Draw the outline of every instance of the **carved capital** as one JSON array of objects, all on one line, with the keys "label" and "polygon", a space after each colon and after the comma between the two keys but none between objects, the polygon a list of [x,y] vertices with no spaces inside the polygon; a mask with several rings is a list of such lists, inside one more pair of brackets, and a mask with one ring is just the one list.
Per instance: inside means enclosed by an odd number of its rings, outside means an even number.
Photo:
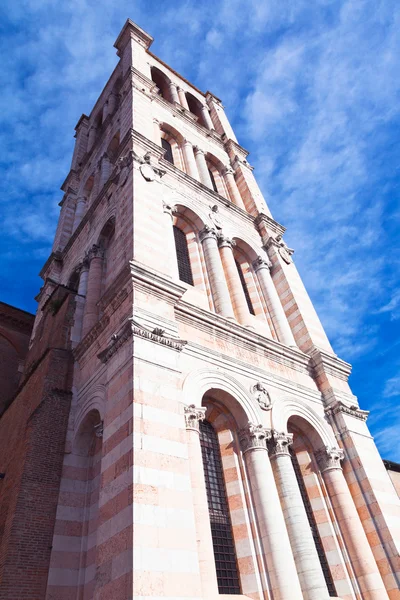
[{"label": "carved capital", "polygon": [[236,244],[236,242],[230,238],[226,236],[225,236],[221,233],[217,235],[218,239],[218,245],[220,248],[224,247],[228,247],[233,248]]},{"label": "carved capital", "polygon": [[279,456],[281,455],[290,456],[289,447],[293,442],[293,434],[286,433],[282,432],[273,431],[270,439],[268,443],[268,447],[270,456],[273,457]]},{"label": "carved capital", "polygon": [[90,262],[88,256],[85,256],[81,262],[79,264],[77,269],[81,275],[83,271],[88,271],[89,269]]},{"label": "carved capital", "polygon": [[341,462],[344,458],[344,454],[343,450],[338,448],[326,446],[324,449],[319,450],[315,452],[315,456],[318,463],[320,469],[322,473],[328,470],[335,469],[341,469]]},{"label": "carved capital", "polygon": [[172,220],[174,212],[176,212],[176,206],[164,201],[163,202],[163,212],[169,215],[171,218]]},{"label": "carved capital", "polygon": [[203,151],[200,147],[196,146],[193,146],[193,149],[196,154],[200,154],[204,155],[205,154],[204,149]]},{"label": "carved capital", "polygon": [[99,423],[94,426],[95,434],[96,437],[98,438],[102,438],[103,436],[104,429],[104,425],[103,421],[100,421]]},{"label": "carved capital", "polygon": [[270,430],[264,428],[261,424],[257,425],[250,423],[247,426],[239,431],[239,440],[241,449],[243,453],[255,449],[267,449],[267,441],[270,436]]},{"label": "carved capital", "polygon": [[272,264],[268,258],[266,257],[258,256],[257,258],[252,264],[255,272],[257,272],[259,269],[266,268],[270,270],[272,266]]},{"label": "carved capital", "polygon": [[206,239],[211,238],[217,240],[217,235],[215,229],[209,226],[210,225],[205,225],[205,226],[199,235],[201,243],[202,242]]},{"label": "carved capital", "polygon": [[95,258],[100,258],[100,259],[104,258],[104,250],[101,246],[97,244],[93,244],[93,245],[89,250],[87,254],[87,257],[90,261]]},{"label": "carved capital", "polygon": [[184,412],[186,427],[186,429],[191,430],[195,430],[193,431],[199,432],[199,423],[205,419],[206,408],[202,407],[197,407],[193,404],[184,407]]},{"label": "carved capital", "polygon": [[228,165],[229,166],[225,166],[222,170],[222,174],[223,176],[227,175],[231,175],[234,176],[234,170]]}]

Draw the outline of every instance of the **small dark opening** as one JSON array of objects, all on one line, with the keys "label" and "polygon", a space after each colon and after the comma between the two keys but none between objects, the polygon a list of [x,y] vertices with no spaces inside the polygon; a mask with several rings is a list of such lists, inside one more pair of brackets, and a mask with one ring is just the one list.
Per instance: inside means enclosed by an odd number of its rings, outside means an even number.
[{"label": "small dark opening", "polygon": [[162,146],[165,150],[166,151],[164,156],[165,160],[166,160],[172,164],[174,164],[174,162],[171,144],[168,141],[162,138],[161,143]]},{"label": "small dark opening", "polygon": [[192,286],[194,285],[189,253],[187,245],[186,234],[177,227],[175,225],[173,228],[177,258],[179,275],[180,280],[185,282]]},{"label": "small dark opening", "polygon": [[255,315],[254,309],[252,304],[247,286],[242,270],[242,269],[238,261],[235,260],[235,262],[239,275],[242,287],[246,300],[250,314]]},{"label": "small dark opening", "polygon": [[213,189],[217,194],[218,192],[218,188],[217,188],[214,176],[211,170],[209,168],[208,170],[210,177]]}]

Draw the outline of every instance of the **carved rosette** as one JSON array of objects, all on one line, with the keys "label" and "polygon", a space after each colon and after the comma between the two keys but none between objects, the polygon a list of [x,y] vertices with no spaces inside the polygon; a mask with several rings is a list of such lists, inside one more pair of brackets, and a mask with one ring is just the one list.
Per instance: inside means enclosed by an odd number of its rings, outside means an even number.
[{"label": "carved rosette", "polygon": [[199,423],[205,419],[206,408],[202,407],[197,407],[193,404],[184,407],[184,412],[186,427],[187,430],[193,430],[199,433]]},{"label": "carved rosette", "polygon": [[199,235],[201,243],[202,242],[209,238],[215,239],[216,241],[217,237],[216,230],[208,225],[205,225],[205,226]]},{"label": "carved rosette", "polygon": [[260,269],[264,268],[268,268],[269,271],[273,265],[267,257],[258,256],[256,260],[252,262],[255,273],[256,272]]},{"label": "carved rosette", "polygon": [[255,449],[267,449],[267,441],[270,437],[270,430],[264,428],[261,424],[257,425],[250,423],[247,426],[239,431],[239,440],[241,449],[243,453]]},{"label": "carved rosette", "polygon": [[293,434],[281,432],[273,431],[272,435],[268,443],[268,447],[269,453],[271,457],[284,456],[290,456],[289,448],[293,441]]},{"label": "carved rosette", "polygon": [[326,446],[324,449],[319,450],[315,452],[315,456],[320,469],[322,473],[329,470],[336,469],[341,469],[341,461],[343,461],[345,456],[343,450],[338,448]]}]

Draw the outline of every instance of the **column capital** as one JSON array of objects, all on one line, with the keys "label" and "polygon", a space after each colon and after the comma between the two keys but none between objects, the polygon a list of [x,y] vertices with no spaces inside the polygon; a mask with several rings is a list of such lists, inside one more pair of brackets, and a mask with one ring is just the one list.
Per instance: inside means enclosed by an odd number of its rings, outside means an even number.
[{"label": "column capital", "polygon": [[162,202],[163,206],[163,212],[169,215],[171,215],[170,216],[172,220],[173,214],[176,210],[176,206],[164,201]]},{"label": "column capital", "polygon": [[196,154],[200,154],[205,155],[205,151],[198,146],[194,144],[193,149]]},{"label": "column capital", "polygon": [[193,404],[190,405],[184,407],[184,412],[186,427],[187,430],[193,430],[199,433],[199,427],[200,421],[203,421],[205,419],[206,407],[197,407]]},{"label": "column capital", "polygon": [[90,263],[88,255],[87,257],[87,254],[79,264],[78,266],[78,270],[80,274],[85,271],[88,271]]},{"label": "column capital", "polygon": [[224,247],[228,247],[232,249],[236,244],[236,242],[232,239],[226,236],[225,236],[221,233],[220,232],[217,236],[218,241],[218,245],[220,248]]},{"label": "column capital", "polygon": [[211,238],[217,240],[217,235],[215,229],[207,225],[206,224],[202,231],[201,230],[199,235],[200,239],[201,243],[202,242],[206,239]]},{"label": "column capital", "polygon": [[222,175],[235,175],[233,174],[235,173],[233,169],[229,164],[222,169]]},{"label": "column capital", "polygon": [[93,245],[89,250],[87,254],[87,257],[89,261],[90,261],[95,258],[101,258],[101,260],[104,256],[104,249],[100,246],[97,244],[93,244]]},{"label": "column capital", "polygon": [[183,140],[183,144],[186,145],[188,145],[192,147],[193,149],[193,145],[188,139],[184,138]]},{"label": "column capital", "polygon": [[345,458],[343,450],[335,447],[326,446],[324,449],[319,450],[315,452],[315,456],[319,467],[322,473],[329,470],[336,469],[341,469],[341,462]]},{"label": "column capital", "polygon": [[270,437],[271,434],[269,429],[264,428],[261,424],[257,425],[250,423],[247,426],[239,431],[239,440],[241,449],[243,453],[244,453],[250,450],[259,449],[267,450],[267,441]]},{"label": "column capital", "polygon": [[256,272],[260,269],[264,268],[268,268],[268,270],[270,270],[272,266],[272,264],[268,258],[269,257],[258,256],[257,258],[252,264],[255,271]]},{"label": "column capital", "polygon": [[290,457],[289,447],[293,442],[293,434],[288,433],[280,432],[273,430],[270,438],[268,442],[268,447],[270,456],[273,457],[281,456],[281,455]]}]

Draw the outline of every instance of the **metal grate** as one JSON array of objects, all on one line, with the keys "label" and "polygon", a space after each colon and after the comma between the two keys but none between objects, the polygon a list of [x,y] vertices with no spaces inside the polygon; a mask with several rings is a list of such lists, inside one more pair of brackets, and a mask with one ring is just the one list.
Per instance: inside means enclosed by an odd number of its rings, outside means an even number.
[{"label": "metal grate", "polygon": [[180,280],[185,282],[193,286],[194,284],[189,255],[185,233],[175,226],[173,226],[174,237],[177,257],[179,276]]},{"label": "metal grate", "polygon": [[218,188],[217,188],[214,176],[211,170],[209,168],[208,170],[211,181],[213,189],[217,194],[218,192]]},{"label": "metal grate", "polygon": [[161,141],[162,149],[163,147],[166,151],[164,156],[165,160],[166,160],[172,164],[174,164],[174,162],[171,144],[167,141],[168,140],[163,139]]},{"label": "metal grate", "polygon": [[312,507],[310,503],[299,464],[297,458],[296,454],[292,448],[290,448],[290,452],[293,466],[296,476],[305,509],[317,552],[328,590],[330,596],[336,597],[337,595],[335,587],[324,550],[315,519]]},{"label": "metal grate", "polygon": [[228,504],[226,494],[220,450],[217,434],[210,423],[203,421],[200,425],[200,439],[204,469],[209,512],[218,584],[219,594],[241,594],[237,563]]},{"label": "metal grate", "polygon": [[246,300],[250,314],[255,315],[254,309],[251,301],[247,286],[241,267],[239,263],[235,259],[235,262],[239,275],[241,283]]}]

